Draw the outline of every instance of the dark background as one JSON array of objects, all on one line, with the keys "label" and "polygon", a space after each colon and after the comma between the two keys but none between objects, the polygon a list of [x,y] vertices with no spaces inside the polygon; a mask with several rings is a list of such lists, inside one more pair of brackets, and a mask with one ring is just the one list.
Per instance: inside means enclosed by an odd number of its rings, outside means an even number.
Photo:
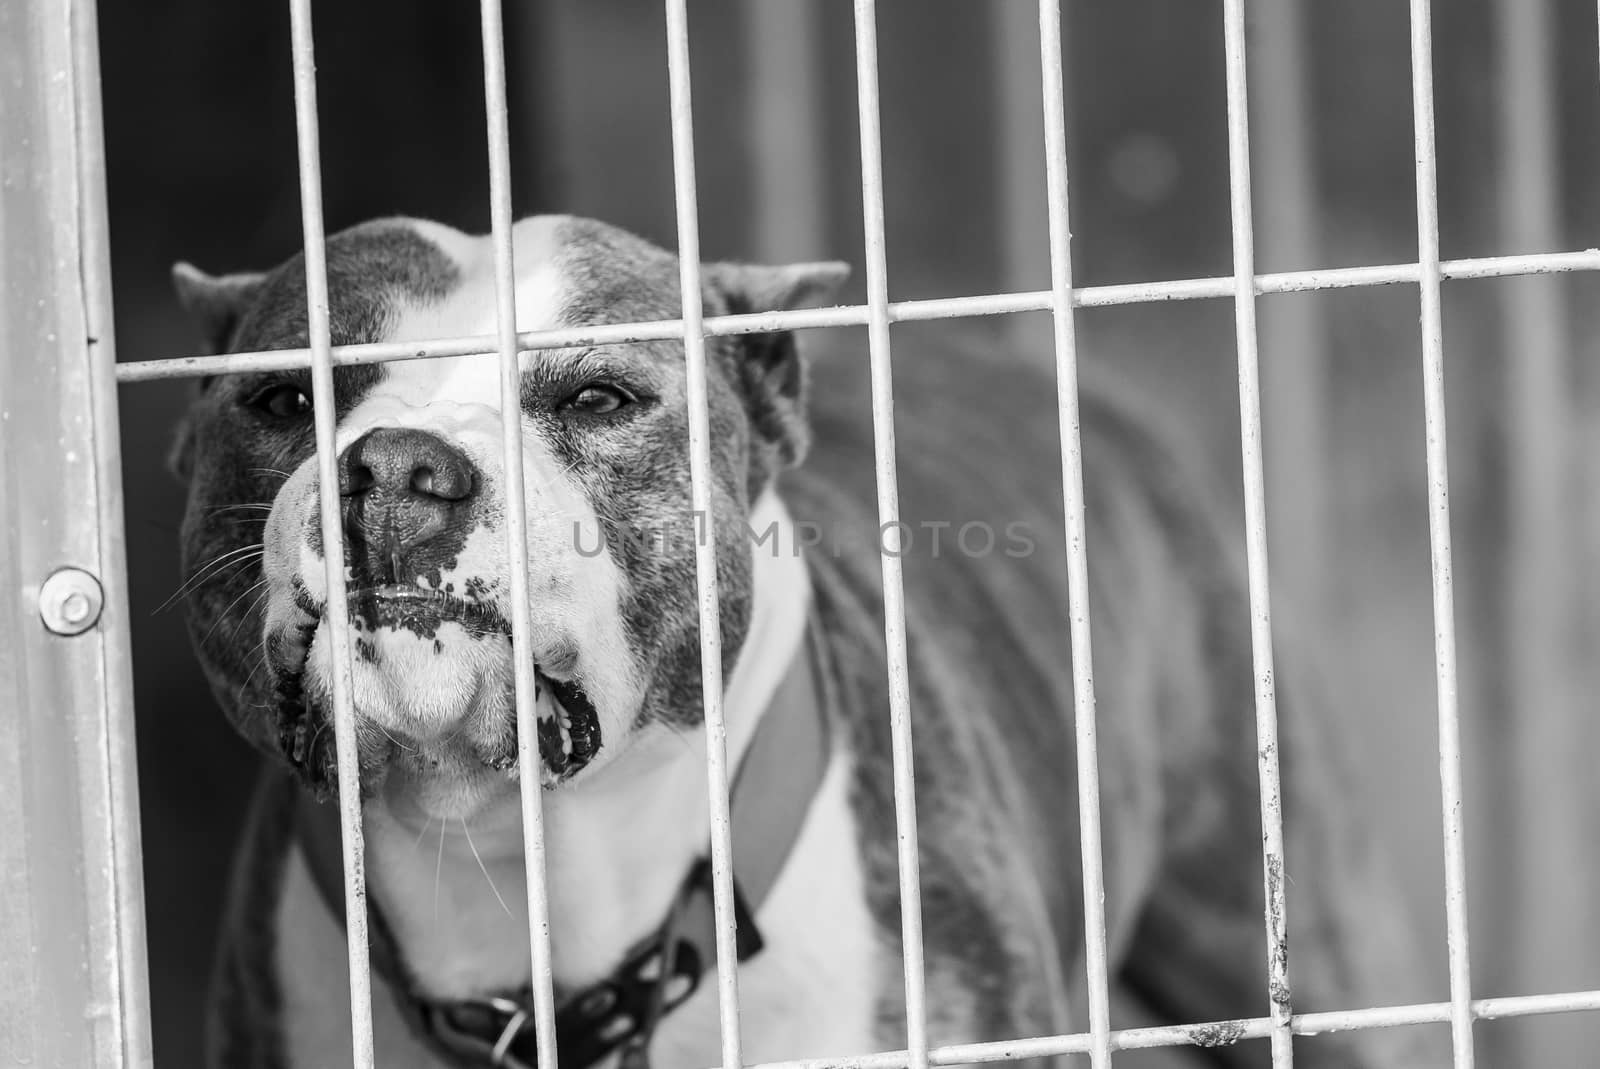
[{"label": "dark background", "polygon": [[[1281,613],[1323,643],[1349,744],[1362,756],[1363,791],[1381,806],[1439,968],[1439,989],[1413,996],[1444,999],[1439,829],[1415,287],[1263,300],[1263,316],[1314,314],[1334,369],[1317,394],[1328,437],[1310,473],[1334,518],[1319,523],[1330,555],[1275,586]],[[286,4],[169,1],[100,6],[119,359],[139,360],[193,353],[198,344],[170,297],[167,270],[179,258],[216,272],[270,266],[298,250],[301,237]],[[1583,828],[1600,812],[1588,766],[1597,739],[1585,716],[1568,715],[1539,785],[1507,773],[1506,740],[1529,715],[1504,670],[1515,637],[1505,623],[1508,452],[1517,447],[1500,407],[1517,348],[1501,337],[1502,282],[1450,286],[1446,306],[1477,984],[1482,995],[1600,986],[1597,905],[1569,887],[1554,918],[1526,908],[1546,875],[1516,869],[1515,839],[1542,834],[1525,804],[1549,783]],[[1046,288],[1042,176],[996,116],[1037,123],[1037,38],[1016,32],[1034,17],[1028,0],[884,0],[879,23],[892,297],[900,298]],[[218,715],[190,656],[178,611],[154,611],[180,585],[175,540],[183,493],[162,466],[186,384],[125,387],[122,411],[155,1040],[161,1066],[197,1064],[201,1006],[226,865],[255,761]],[[1075,268],[1079,285],[1231,274],[1220,4],[1188,0],[1066,3]],[[694,0],[691,6],[703,250],[708,257],[860,259],[861,221],[850,4],[844,0]],[[486,157],[477,6],[397,0],[378,6],[325,0],[316,16],[325,205],[330,230],[390,212],[432,217],[473,232],[488,229]],[[516,210],[592,213],[674,244],[663,14],[647,0],[555,0],[507,4]],[[1396,0],[1307,4],[1304,128],[1316,190],[1312,260],[1258,263],[1262,271],[1408,261],[1416,258],[1406,7]],[[1496,208],[1502,164],[1496,111],[1506,93],[1490,0],[1452,0],[1435,11],[1441,202],[1446,257],[1541,250],[1509,246]],[[1079,320],[1086,360],[1116,363],[1146,381],[1202,439],[1236,498],[1238,456],[1232,307],[1216,301],[1083,312]],[[1559,0],[1556,39],[1542,70],[1558,93],[1560,249],[1596,245],[1595,10],[1583,0]],[[820,131],[806,203],[784,203],[755,177],[774,140],[750,110],[759,92],[809,94]],[[1600,1036],[1591,1021],[1562,1019],[1478,1026],[1501,1064],[1570,1064]],[[780,86],[752,42],[758,5],[810,3],[819,14],[808,79]],[[1571,309],[1570,377],[1581,441],[1592,442],[1592,281],[1557,282]],[[1575,532],[1574,584],[1594,604],[1592,481],[1580,463],[1568,514],[1540,518]],[[1572,690],[1587,699],[1594,614],[1575,615]],[[1274,470],[1274,531],[1297,530],[1295,481]],[[1588,841],[1552,844],[1589,877],[1595,851]],[[996,329],[1023,341],[1040,338],[1038,316]],[[1262,361],[1270,386],[1276,354],[1264,343]]]}]

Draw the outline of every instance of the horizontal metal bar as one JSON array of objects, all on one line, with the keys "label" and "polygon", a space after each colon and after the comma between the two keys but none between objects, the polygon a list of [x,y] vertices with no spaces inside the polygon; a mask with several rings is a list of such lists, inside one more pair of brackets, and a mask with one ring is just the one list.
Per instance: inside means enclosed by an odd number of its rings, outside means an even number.
[{"label": "horizontal metal bar", "polygon": [[[1112,1050],[1126,1050],[1189,1046],[1216,1047],[1269,1036],[1274,1023],[1268,1016],[1197,1024],[1126,1029],[1111,1033]],[[1447,1001],[1295,1015],[1290,1021],[1290,1031],[1300,1036],[1444,1023],[1451,1019],[1452,1007]],[[928,1058],[931,1065],[954,1065],[1052,1057],[1090,1052],[1093,1040],[1090,1032],[1064,1035],[946,1046],[931,1049]],[[1470,1003],[1473,1016],[1479,1020],[1495,1020],[1565,1013],[1600,1011],[1600,990],[1482,999]],[[907,1069],[908,1053],[903,1050],[846,1058],[805,1059],[754,1064],[744,1069]]]},{"label": "horizontal metal bar", "polygon": [[[118,365],[118,381],[123,384],[194,376],[302,369],[310,365],[309,349],[282,350],[130,362]],[[890,323],[1048,311],[1054,306],[1051,290],[892,302],[888,307]],[[1422,277],[1418,263],[1256,274],[1254,292],[1262,295],[1413,283]],[[1085,308],[1233,297],[1236,281],[1231,276],[1079,288],[1073,291],[1073,307]],[[1600,248],[1571,252],[1463,259],[1441,263],[1441,277],[1454,280],[1600,271]],[[794,330],[867,325],[871,316],[866,304],[830,308],[710,317],[702,323],[707,337]],[[685,331],[681,319],[523,332],[518,337],[522,351],[556,348],[589,347],[638,341],[680,339]],[[388,342],[332,347],[333,360],[338,366],[497,353],[497,338],[492,334],[424,341]]]}]

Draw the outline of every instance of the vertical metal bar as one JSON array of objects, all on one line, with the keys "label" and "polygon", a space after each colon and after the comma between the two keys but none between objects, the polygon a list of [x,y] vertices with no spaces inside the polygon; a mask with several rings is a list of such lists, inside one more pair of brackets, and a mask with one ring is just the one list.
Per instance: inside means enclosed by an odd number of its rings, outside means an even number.
[{"label": "vertical metal bar", "polygon": [[1039,15],[1054,335],[1066,526],[1071,656],[1073,669],[1077,763],[1091,1063],[1094,1069],[1108,1069],[1111,1063],[1108,966],[1095,699],[1093,676],[1079,406],[1067,162],[1061,10],[1060,0],[1039,0]]},{"label": "vertical metal bar", "polygon": [[[1330,379],[1326,303],[1317,297],[1305,296],[1264,303],[1260,310],[1261,348],[1269,355],[1263,381],[1268,494],[1274,503],[1270,548],[1279,582],[1302,604],[1322,606],[1329,591],[1338,540],[1331,538],[1328,388]],[[1259,45],[1249,57],[1257,85],[1268,87],[1250,100],[1254,116],[1259,231],[1262,259],[1273,270],[1299,270],[1324,263],[1314,145],[1315,117],[1309,91],[1316,67],[1306,47],[1305,0],[1276,0],[1251,7],[1252,30]]]},{"label": "vertical metal bar", "polygon": [[717,926],[717,963],[723,1069],[738,1069],[742,1062],[737,975],[736,917],[734,908],[726,734],[723,704],[722,650],[715,549],[716,530],[711,503],[711,463],[707,376],[701,283],[690,64],[686,0],[666,0],[670,97],[683,327],[686,359],[693,518],[696,523],[696,571],[699,602],[701,665],[707,760],[714,903]]},{"label": "vertical metal bar", "polygon": [[1283,835],[1265,511],[1254,271],[1253,227],[1243,0],[1224,0],[1228,129],[1238,367],[1252,654],[1255,673],[1256,723],[1262,823],[1272,1058],[1275,1069],[1291,1066],[1293,1062]]},{"label": "vertical metal bar", "polygon": [[1442,819],[1445,850],[1446,915],[1451,999],[1451,1024],[1455,1069],[1472,1069],[1474,1064],[1465,859],[1463,829],[1460,724],[1458,702],[1444,382],[1436,147],[1432,73],[1431,0],[1410,0],[1412,81],[1414,113],[1415,180],[1418,222],[1421,328],[1424,380],[1425,428],[1438,706]]},{"label": "vertical metal bar", "polygon": [[[1595,797],[1589,792],[1582,691],[1590,671],[1575,639],[1582,615],[1574,569],[1572,466],[1577,439],[1570,389],[1571,324],[1564,280],[1532,277],[1507,280],[1504,330],[1510,431],[1505,438],[1509,463],[1508,538],[1505,585],[1511,680],[1506,692],[1518,703],[1505,741],[1514,757],[1509,770],[1515,864],[1507,866],[1511,883],[1507,951],[1511,990],[1534,984],[1575,982],[1587,974],[1593,942],[1596,893],[1592,855],[1571,848],[1586,839]],[[1498,208],[1507,246],[1530,251],[1554,250],[1561,241],[1559,119],[1551,0],[1498,0],[1496,37],[1501,67],[1500,115],[1502,175]],[[1573,1019],[1569,1025],[1539,1029],[1518,1052],[1526,1063],[1560,1062],[1582,1022]]]},{"label": "vertical metal bar", "polygon": [[77,110],[78,192],[81,208],[79,243],[86,334],[95,376],[90,398],[96,441],[95,467],[98,495],[99,576],[106,602],[100,622],[104,678],[103,710],[108,776],[106,800],[111,816],[112,850],[108,875],[115,885],[114,902],[103,918],[116,934],[117,989],[113,1008],[120,1028],[124,1063],[144,1067],[153,1061],[143,885],[143,861],[136,754],[122,466],[111,277],[97,10],[94,0],[73,0],[71,13]]},{"label": "vertical metal bar", "polygon": [[902,547],[896,467],[886,253],[875,0],[855,0],[854,9],[862,179],[869,345],[876,479],[880,530],[897,835],[909,1069],[927,1069],[928,1047],[918,841],[911,727],[904,594],[901,561]]},{"label": "vertical metal bar", "polygon": [[92,0],[26,1],[0,6],[0,67],[7,75],[0,103],[0,215],[6,239],[0,243],[0,506],[9,523],[0,536],[0,708],[6,709],[6,745],[0,749],[0,947],[0,1056],[15,1064],[140,1067],[152,1064],[129,647],[129,626],[95,12]]},{"label": "vertical metal bar", "polygon": [[308,344],[312,354],[313,408],[318,469],[320,519],[327,588],[325,618],[330,642],[332,690],[345,892],[353,1058],[358,1069],[369,1069],[374,1063],[362,815],[348,627],[349,613],[344,577],[345,556],[336,456],[336,410],[330,344],[329,300],[321,190],[320,159],[311,0],[290,0],[296,119],[308,318]]},{"label": "vertical metal bar", "polygon": [[518,768],[525,857],[534,1015],[539,1065],[544,1069],[557,1069],[558,1060],[542,802],[542,761],[537,741],[536,685],[531,644],[520,639],[532,633],[526,518],[527,514],[520,394],[520,376],[513,236],[512,188],[502,0],[480,0],[489,165],[491,224],[494,251],[496,310],[508,558],[510,565],[515,710],[518,736]]},{"label": "vertical metal bar", "polygon": [[761,260],[816,260],[824,255],[828,229],[825,135],[821,100],[823,61],[820,38],[821,9],[815,4],[781,0],[755,0],[744,7],[746,35],[744,85],[747,103],[746,126],[749,133],[754,174],[751,221],[752,250]]}]

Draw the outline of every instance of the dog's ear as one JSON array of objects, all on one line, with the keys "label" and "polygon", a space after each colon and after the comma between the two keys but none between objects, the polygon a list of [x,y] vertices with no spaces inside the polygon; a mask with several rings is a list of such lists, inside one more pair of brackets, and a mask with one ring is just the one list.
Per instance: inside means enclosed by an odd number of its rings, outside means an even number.
[{"label": "dog's ear", "polygon": [[[266,275],[262,273],[241,273],[213,277],[186,262],[178,262],[170,269],[178,301],[199,329],[205,353],[211,355],[225,352],[242,317],[256,299]],[[191,415],[184,415],[166,459],[169,471],[184,484],[189,482],[193,468],[194,438]],[[200,380],[197,391],[203,393],[212,380],[208,377]]]},{"label": "dog's ear", "polygon": [[171,274],[179,302],[199,328],[207,354],[218,354],[226,351],[233,334],[244,314],[255,300],[266,277],[263,273],[240,273],[213,277],[186,262],[178,262],[172,267]]},{"label": "dog's ear", "polygon": [[731,263],[705,264],[704,276],[728,303],[730,315],[823,306],[835,300],[839,290],[850,274],[851,267],[844,262],[831,261],[774,266]]},{"label": "dog's ear", "polygon": [[189,484],[193,474],[194,458],[194,436],[192,416],[186,413],[180,420],[166,458],[167,471],[185,487]]},{"label": "dog's ear", "polygon": [[[737,380],[743,395],[761,455],[752,457],[751,478],[753,494],[774,473],[773,469],[797,465],[804,457],[810,437],[804,415],[805,372],[792,330],[739,337]],[[822,306],[832,302],[851,271],[849,265],[838,261],[775,266],[717,263],[704,266],[705,284],[719,296],[729,314],[748,314]]]}]

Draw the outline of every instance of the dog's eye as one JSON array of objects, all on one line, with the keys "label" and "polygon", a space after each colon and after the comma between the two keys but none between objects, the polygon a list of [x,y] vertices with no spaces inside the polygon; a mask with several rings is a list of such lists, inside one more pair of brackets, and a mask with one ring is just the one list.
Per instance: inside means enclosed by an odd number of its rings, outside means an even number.
[{"label": "dog's eye", "polygon": [[591,384],[574,393],[559,405],[562,410],[592,415],[603,415],[612,413],[631,403],[633,399],[623,390],[607,384]]},{"label": "dog's eye", "polygon": [[309,412],[312,406],[309,396],[297,386],[287,383],[281,383],[269,387],[257,393],[247,402],[249,406],[276,418],[286,419],[301,416]]}]

